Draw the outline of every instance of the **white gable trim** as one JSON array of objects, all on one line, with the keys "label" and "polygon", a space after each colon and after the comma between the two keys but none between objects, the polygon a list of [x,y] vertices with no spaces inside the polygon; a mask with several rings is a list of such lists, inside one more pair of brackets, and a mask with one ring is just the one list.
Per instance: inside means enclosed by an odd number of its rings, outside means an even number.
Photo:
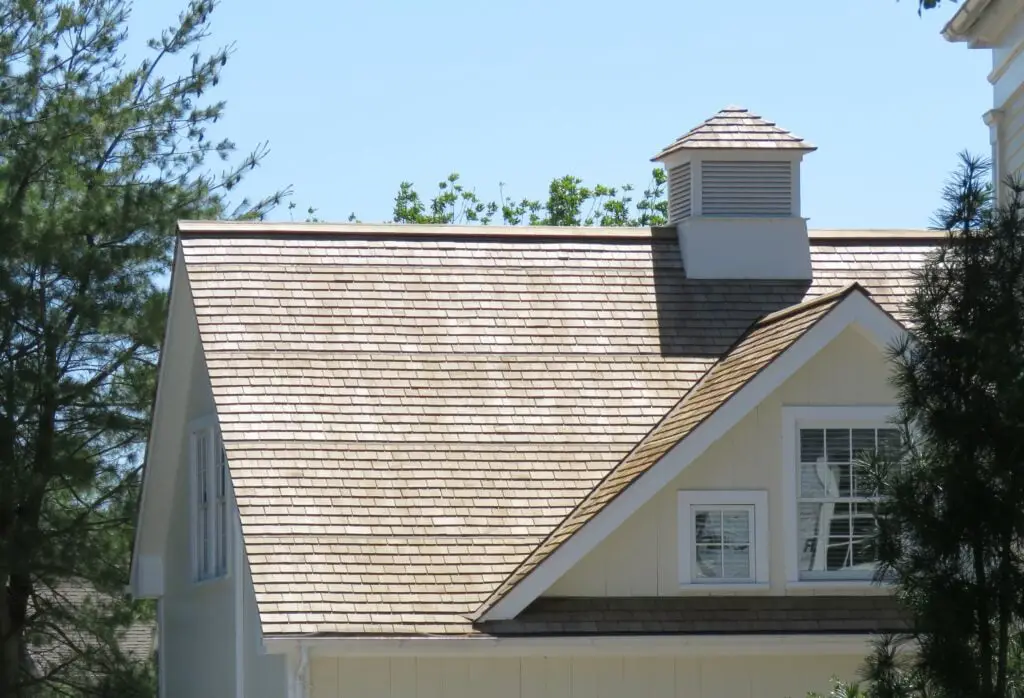
[{"label": "white gable trim", "polygon": [[[146,559],[162,556],[169,525],[169,515],[161,516],[153,510],[158,507],[170,507],[171,502],[166,496],[167,491],[173,492],[177,473],[176,466],[181,456],[181,439],[184,427],[185,405],[190,387],[192,363],[198,344],[185,335],[197,335],[197,330],[180,242],[176,247],[171,277],[169,306],[164,338],[160,353],[156,394],[152,411],[150,431],[145,450],[141,490],[132,555],[129,589],[135,598],[157,598],[163,594],[162,564],[159,573],[159,583],[154,579],[153,564]],[[175,372],[188,374],[174,377]]]},{"label": "white gable trim", "polygon": [[880,348],[888,347],[907,333],[903,327],[860,291],[854,290],[778,357],[737,392],[722,406],[669,451],[665,456],[574,534],[478,619],[484,621],[514,618],[642,506],[671,482],[689,465],[848,327],[855,327]]}]

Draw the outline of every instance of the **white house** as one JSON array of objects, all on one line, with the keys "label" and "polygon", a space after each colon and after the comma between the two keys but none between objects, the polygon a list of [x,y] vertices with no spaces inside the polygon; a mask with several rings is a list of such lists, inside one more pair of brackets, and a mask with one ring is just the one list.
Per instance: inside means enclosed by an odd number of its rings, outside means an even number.
[{"label": "white house", "polygon": [[989,126],[995,179],[1002,183],[1007,175],[1024,175],[1024,0],[966,0],[942,32],[948,40],[967,42],[971,48],[991,49],[993,59],[993,68],[987,79],[993,86],[993,108],[983,116]]},{"label": "white house", "polygon": [[655,157],[669,170],[671,225],[653,230],[182,222],[132,569],[133,592],[159,601],[161,695],[176,698],[403,698],[663,696],[796,698],[827,687],[831,675],[854,678],[871,632],[900,629],[903,621],[888,590],[871,584],[873,501],[852,464],[855,454],[891,443],[894,400],[884,349],[904,333],[899,308],[936,233],[898,230],[808,230],[800,209],[800,165],[813,146],[743,109],[730,107],[681,137]]}]

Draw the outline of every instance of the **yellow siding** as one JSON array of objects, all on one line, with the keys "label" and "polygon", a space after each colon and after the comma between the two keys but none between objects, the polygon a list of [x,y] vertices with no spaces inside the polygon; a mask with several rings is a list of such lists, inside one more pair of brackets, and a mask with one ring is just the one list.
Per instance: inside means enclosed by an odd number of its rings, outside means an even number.
[{"label": "yellow siding", "polygon": [[[189,435],[186,427],[181,436],[180,459],[174,490],[164,495],[173,497],[172,517],[164,561],[165,582],[163,643],[159,649],[164,667],[168,698],[224,698],[235,694],[234,583],[232,579],[213,581],[199,585],[193,584],[190,539],[190,492]],[[212,395],[200,352],[196,351],[192,366],[187,422],[213,413]],[[188,330],[198,347],[198,331],[193,317]],[[191,314],[191,299],[181,305]]]},{"label": "yellow siding", "polygon": [[679,594],[677,491],[684,489],[744,489],[769,491],[770,564],[770,582],[773,593],[784,594],[785,572],[782,506],[782,405],[877,405],[894,403],[894,395],[888,380],[890,369],[884,354],[854,329],[847,329],[674,480],[544,593],[548,596],[665,596]]},{"label": "yellow siding", "polygon": [[710,658],[706,659],[642,656],[454,658],[318,658],[311,662],[311,698],[738,698],[802,698],[808,690],[827,691],[831,675],[853,680],[863,658],[859,656],[806,656]]}]

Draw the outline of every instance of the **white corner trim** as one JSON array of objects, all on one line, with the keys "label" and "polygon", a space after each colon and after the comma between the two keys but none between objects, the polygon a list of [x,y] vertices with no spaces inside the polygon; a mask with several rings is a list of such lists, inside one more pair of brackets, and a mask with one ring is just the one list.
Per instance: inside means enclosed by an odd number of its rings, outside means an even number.
[{"label": "white corner trim", "polygon": [[[682,490],[678,492],[679,564],[679,584],[681,589],[694,592],[717,590],[728,590],[740,592],[760,586],[767,586],[769,582],[769,544],[770,538],[768,508],[768,492],[764,490]],[[730,583],[723,580],[711,583],[695,582],[693,578],[692,559],[693,532],[691,510],[695,506],[735,506],[754,507],[753,525],[753,580]]]},{"label": "white corner trim", "polygon": [[244,602],[243,565],[243,549],[240,517],[235,506],[232,486],[232,493],[230,506],[235,536],[229,536],[229,545],[233,545],[231,565],[234,569],[233,592],[235,596],[234,602],[235,628],[235,690],[236,698],[245,698],[245,671],[244,612],[245,606]]},{"label": "white corner trim", "polygon": [[167,698],[167,664],[166,649],[165,608],[166,602],[162,597],[156,600],[157,632],[157,698]]},{"label": "white corner trim", "polygon": [[738,391],[722,406],[669,451],[666,455],[566,541],[478,619],[484,621],[514,618],[631,515],[665,487],[690,464],[848,327],[855,326],[877,346],[887,346],[907,332],[902,327],[861,292],[854,291],[849,294],[793,344]]},{"label": "white corner trim", "polygon": [[311,694],[310,689],[309,663],[310,651],[308,643],[304,641],[291,641],[279,651],[287,652],[288,694],[289,698],[309,698]]},{"label": "white corner trim", "polygon": [[784,656],[798,654],[831,655],[864,655],[870,647],[870,636],[865,633],[842,635],[731,635],[647,636],[465,637],[348,638],[342,637],[301,638],[278,637],[265,640],[269,653],[288,654],[292,686],[300,682],[297,667],[301,667],[301,652],[306,651],[313,657],[479,657],[598,656],[606,655],[708,657],[739,656]]},{"label": "white corner trim", "polygon": [[786,580],[787,589],[828,590],[851,589],[863,589],[871,585],[871,580],[800,580],[798,547],[797,474],[797,435],[800,424],[826,428],[830,426],[846,428],[862,426],[876,428],[891,425],[898,412],[897,405],[808,405],[804,406],[782,406],[782,503]]},{"label": "white corner trim", "polygon": [[133,561],[135,569],[134,579],[130,589],[131,596],[140,599],[158,599],[164,595],[164,575],[163,558],[159,555],[141,555]]}]

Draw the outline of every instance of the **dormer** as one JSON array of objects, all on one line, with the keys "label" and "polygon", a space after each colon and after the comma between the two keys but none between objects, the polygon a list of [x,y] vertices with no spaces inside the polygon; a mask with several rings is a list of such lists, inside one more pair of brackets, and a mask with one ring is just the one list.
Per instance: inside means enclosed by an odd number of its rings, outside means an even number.
[{"label": "dormer", "polygon": [[800,166],[803,155],[816,149],[806,141],[741,107],[728,107],[674,141],[652,159],[666,166],[668,183],[669,224],[677,226],[687,277],[698,279],[811,279],[811,272],[806,220],[800,216]]}]

